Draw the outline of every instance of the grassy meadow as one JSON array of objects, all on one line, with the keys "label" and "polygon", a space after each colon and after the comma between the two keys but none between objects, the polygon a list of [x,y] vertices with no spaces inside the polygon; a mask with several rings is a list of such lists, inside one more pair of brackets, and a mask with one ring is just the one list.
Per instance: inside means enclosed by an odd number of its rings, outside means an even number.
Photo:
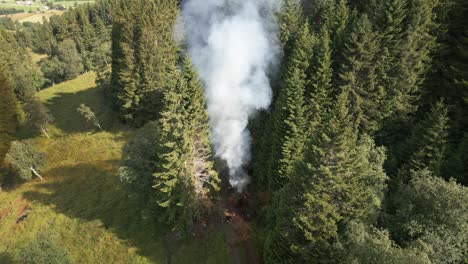
[{"label": "grassy meadow", "polygon": [[[23,11],[23,13],[12,14],[8,15],[1,15],[0,17],[10,17],[12,20],[22,22],[41,23],[43,20],[43,18],[49,19],[52,15],[60,15],[65,11],[55,10],[48,10],[45,5],[39,1],[36,2],[31,5],[17,5],[15,0],[0,0],[0,9],[6,9],[13,8],[18,9]],[[78,5],[92,3],[95,1],[89,1],[48,1],[57,5],[61,5],[68,8]]]},{"label": "grassy meadow", "polygon": [[25,22],[38,23],[42,23],[43,19],[46,18],[47,20],[54,15],[59,15],[63,14],[64,11],[56,10],[49,10],[47,11],[36,12],[30,13],[22,13],[7,15],[0,16],[1,17],[8,17],[12,19],[14,21],[18,21],[22,23]]},{"label": "grassy meadow", "polygon": [[[40,233],[45,232],[52,234],[51,238],[55,244],[62,245],[75,263],[168,263],[169,258],[171,263],[228,263],[227,249],[223,233],[213,226],[204,239],[199,238],[168,242],[164,235],[165,231],[150,220],[142,218],[139,205],[126,190],[126,186],[120,182],[116,174],[123,144],[134,132],[118,122],[106,101],[102,90],[95,87],[95,73],[87,73],[74,80],[68,81],[41,91],[38,95],[54,116],[54,121],[49,128],[50,139],[40,135],[28,135],[20,132],[18,137],[29,138],[46,155],[46,167],[41,171],[45,181],[16,182],[12,188],[0,192],[0,212],[7,213],[0,221],[0,263],[18,263],[18,254],[20,249]],[[76,110],[82,102],[94,110],[105,131],[99,131],[85,121]],[[16,220],[25,206],[28,216],[23,222],[16,224]]]}]

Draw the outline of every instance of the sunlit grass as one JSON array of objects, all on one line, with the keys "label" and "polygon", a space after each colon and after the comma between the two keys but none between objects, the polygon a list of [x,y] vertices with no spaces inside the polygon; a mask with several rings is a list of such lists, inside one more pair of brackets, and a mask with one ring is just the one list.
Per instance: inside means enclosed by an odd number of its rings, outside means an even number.
[{"label": "sunlit grass", "polygon": [[[52,238],[56,244],[61,245],[67,250],[75,263],[166,263],[168,252],[164,242],[164,231],[152,221],[141,218],[140,205],[134,200],[116,174],[123,144],[133,134],[132,130],[118,123],[116,117],[105,100],[103,91],[95,87],[95,73],[87,73],[73,80],[42,90],[38,96],[51,111],[56,120],[50,126],[50,139],[40,135],[32,139],[35,146],[45,154],[46,166],[41,172],[45,179],[42,183],[36,179],[30,182],[16,184],[14,188],[0,193],[0,212],[6,208],[12,208],[11,212],[4,218],[0,220],[0,263],[15,263],[19,249],[33,239],[42,231],[50,231],[57,235]],[[172,263],[229,263],[223,233],[219,228],[214,227],[215,231],[208,233],[205,239],[193,238],[171,244]],[[105,131],[99,131],[82,119],[76,111],[76,106],[82,103],[91,106],[101,120]],[[19,206],[16,202],[21,196],[29,205],[26,220],[19,224],[15,224]]]}]

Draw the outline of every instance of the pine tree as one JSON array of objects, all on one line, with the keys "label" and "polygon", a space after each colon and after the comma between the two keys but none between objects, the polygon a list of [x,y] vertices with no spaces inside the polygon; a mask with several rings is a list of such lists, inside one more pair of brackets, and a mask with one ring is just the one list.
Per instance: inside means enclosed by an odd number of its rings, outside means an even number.
[{"label": "pine tree", "polygon": [[398,88],[391,91],[390,96],[393,100],[394,114],[400,115],[408,113],[414,112],[416,108],[414,103],[417,98],[417,94],[419,91],[419,87],[423,80],[424,74],[427,70],[431,62],[430,53],[435,48],[435,37],[431,34],[433,30],[437,25],[434,20],[435,14],[435,9],[438,5],[440,1],[432,1],[412,0],[408,2],[404,37],[400,47],[398,66],[393,76],[397,78]]},{"label": "pine tree", "polygon": [[333,51],[337,52],[337,56],[340,53],[343,46],[344,34],[353,15],[350,11],[348,0],[336,0],[326,1],[317,0],[313,1],[308,1],[304,2],[306,13],[311,22],[312,32],[318,32],[323,29],[327,29],[331,39],[331,46]]},{"label": "pine tree", "polygon": [[377,37],[379,41],[379,49],[376,60],[377,68],[376,72],[377,76],[377,86],[384,88],[382,101],[379,109],[382,120],[390,116],[395,109],[396,100],[393,95],[400,87],[400,82],[399,69],[401,61],[402,46],[405,36],[404,25],[407,14],[406,1],[402,0],[395,0],[387,1],[379,0],[375,2],[373,9],[375,13],[373,20],[375,25]]},{"label": "pine tree", "polygon": [[187,229],[190,225],[194,213],[192,210],[194,207],[195,195],[194,191],[191,187],[186,167],[184,163],[188,160],[189,148],[186,131],[184,131],[185,123],[183,113],[184,103],[182,100],[182,95],[186,87],[186,82],[180,75],[177,69],[174,69],[174,85],[172,90],[166,92],[164,100],[165,109],[161,114],[160,124],[161,130],[159,142],[161,151],[159,155],[159,163],[154,174],[155,179],[153,187],[156,189],[156,201],[159,206],[165,209],[164,214],[161,218],[162,222],[169,223],[178,228]]},{"label": "pine tree", "polygon": [[132,120],[134,117],[133,110],[139,102],[136,97],[137,81],[136,76],[133,76],[134,70],[136,66],[133,56],[133,49],[131,43],[133,36],[130,25],[127,21],[126,17],[118,17],[114,19],[112,30],[112,62],[111,85],[112,90],[110,91],[115,106],[119,112],[123,120]]},{"label": "pine tree", "polygon": [[311,66],[308,74],[310,78],[309,84],[305,92],[306,96],[305,115],[307,120],[306,125],[307,135],[311,134],[316,126],[319,125],[331,106],[330,102],[332,91],[332,78],[333,76],[330,41],[331,42],[329,34],[325,27],[320,31],[317,43],[314,50],[314,55],[310,64]]},{"label": "pine tree", "polygon": [[52,33],[52,28],[49,22],[45,17],[42,22],[42,26],[38,27],[37,31],[35,32],[35,36],[33,39],[33,45],[34,51],[38,52],[39,53],[52,54],[53,47],[55,46],[56,42]]},{"label": "pine tree", "polygon": [[13,86],[11,82],[7,76],[5,71],[2,66],[0,69],[0,133],[0,164],[2,164],[6,154],[10,147],[10,143],[14,138],[14,132],[18,125],[19,121],[19,105],[15,94],[13,90]]},{"label": "pine tree", "polygon": [[[357,219],[366,219],[371,215],[375,216],[383,195],[384,185],[386,177],[382,167],[385,155],[383,149],[376,147],[371,139],[365,136],[358,140],[355,128],[349,125],[351,117],[348,113],[349,91],[343,91],[339,96],[335,107],[321,127],[320,131],[316,131],[309,144],[305,155],[305,159],[288,184],[280,190],[275,198],[275,208],[272,227],[265,244],[265,259],[267,263],[275,263],[283,258],[289,263],[334,263],[332,244],[339,234],[339,223],[344,223]],[[294,212],[289,208],[295,208]]]},{"label": "pine tree", "polygon": [[435,174],[433,175],[440,175],[441,168],[444,162],[447,141],[448,121],[448,110],[444,103],[440,102],[434,105],[424,120],[422,120],[415,130],[407,145],[407,151],[412,153],[409,159],[408,165],[408,169],[418,171],[427,168]]},{"label": "pine tree", "polygon": [[35,76],[35,70],[28,54],[18,43],[15,38],[15,35],[4,30],[0,30],[0,59],[1,57],[0,66],[4,68],[5,73],[14,86],[14,90],[19,100],[23,100],[28,97],[33,95],[36,91],[36,85],[33,77]]},{"label": "pine tree", "polygon": [[305,89],[308,83],[307,74],[309,66],[309,62],[312,55],[313,38],[309,31],[308,22],[302,25],[295,38],[294,47],[286,65],[281,89],[277,99],[274,103],[272,116],[273,140],[271,146],[270,157],[268,157],[268,165],[265,175],[268,179],[270,188],[277,189],[281,187],[288,179],[298,159],[300,159],[305,139],[305,124],[304,99]]},{"label": "pine tree", "polygon": [[143,124],[149,120],[157,119],[161,110],[165,84],[170,68],[177,62],[177,49],[172,37],[172,31],[178,12],[176,1],[168,0],[153,0],[149,1],[136,0],[124,3],[124,8],[120,9],[113,21],[112,38],[112,67],[111,84],[115,106],[119,110],[122,119],[137,125]]},{"label": "pine tree", "polygon": [[300,27],[303,22],[303,16],[302,12],[301,5],[295,1],[287,0],[285,2],[278,19],[279,31],[279,37],[284,50],[285,54],[289,54],[288,50],[291,45],[292,47],[292,42]]},{"label": "pine tree", "polygon": [[184,79],[187,83],[187,88],[183,95],[186,125],[190,139],[190,158],[189,162],[190,172],[197,197],[198,200],[208,202],[210,192],[214,192],[219,190],[219,184],[220,180],[217,173],[213,168],[214,164],[212,160],[212,154],[209,140],[210,136],[210,129],[203,91],[203,88],[196,72],[188,57],[185,57],[183,61],[183,75]]},{"label": "pine tree", "polygon": [[209,136],[209,130],[207,124],[207,114],[204,108],[204,99],[201,85],[187,57],[184,61],[184,73],[180,73],[178,69],[174,69],[173,83],[172,89],[167,91],[164,100],[165,109],[161,114],[160,124],[161,130],[159,141],[160,149],[158,166],[154,175],[155,179],[156,198],[157,204],[165,210],[162,220],[176,228],[186,230],[190,228],[192,221],[208,213],[211,209],[211,193],[218,190],[219,178],[213,168],[213,163],[211,159],[211,150],[208,142]]},{"label": "pine tree", "polygon": [[429,105],[436,103],[440,98],[444,98],[444,102],[452,108],[450,115],[451,134],[450,139],[454,147],[460,142],[468,128],[468,122],[466,117],[468,113],[468,45],[468,31],[466,28],[466,22],[468,18],[468,4],[466,1],[457,0],[453,1],[449,1],[450,6],[444,5],[437,9],[445,9],[446,15],[439,15],[440,27],[442,32],[438,36],[438,47],[433,57],[433,64],[431,70],[427,75],[427,79],[424,83],[424,88],[420,102],[421,107],[425,108]]},{"label": "pine tree", "polygon": [[382,87],[377,86],[377,82],[376,67],[375,63],[378,50],[378,44],[376,35],[372,30],[372,26],[367,16],[363,14],[355,23],[345,45],[344,60],[340,75],[342,89],[348,89],[352,97],[352,101],[350,107],[354,122],[359,127],[361,131],[368,133],[376,130],[382,117],[379,109],[384,96],[384,92]]},{"label": "pine tree", "polygon": [[[301,4],[293,0],[286,0],[278,16],[279,38],[281,42],[283,50],[283,56],[281,66],[276,77],[273,77],[271,81],[273,93],[272,105],[275,105],[279,95],[283,88],[282,79],[285,71],[288,66],[288,62],[293,53],[296,46],[296,39],[299,31],[303,26],[305,21],[302,12]],[[268,168],[273,149],[270,141],[270,137],[274,124],[271,113],[261,112],[257,117],[249,122],[249,126],[252,136],[252,154],[253,180],[258,182],[265,187],[269,185],[270,171]],[[279,151],[277,148],[275,151]]]}]

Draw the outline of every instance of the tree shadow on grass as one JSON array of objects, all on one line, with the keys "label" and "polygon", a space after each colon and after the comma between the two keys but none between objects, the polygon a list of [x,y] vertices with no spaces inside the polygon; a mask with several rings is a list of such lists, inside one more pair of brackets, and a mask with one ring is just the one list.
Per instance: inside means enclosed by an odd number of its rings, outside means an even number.
[{"label": "tree shadow on grass", "polygon": [[52,98],[45,102],[45,106],[48,108],[54,119],[53,124],[65,133],[84,132],[96,130],[98,129],[91,123],[86,121],[77,110],[81,103],[90,107],[97,117],[104,130],[109,131],[114,131],[122,127],[117,117],[110,104],[110,100],[107,100],[106,96],[102,88],[96,87],[72,93],[58,93]]},{"label": "tree shadow on grass", "polygon": [[3,252],[1,253],[0,254],[0,263],[5,264],[11,264],[15,263],[15,262],[12,256],[7,253]]},{"label": "tree shadow on grass", "polygon": [[46,182],[38,184],[37,189],[47,189],[48,193],[36,192],[28,192],[23,195],[26,199],[44,204],[53,205],[55,210],[72,218],[78,218],[87,221],[100,220],[103,224],[103,228],[108,229],[114,232],[122,239],[128,241],[139,249],[141,255],[150,257],[157,262],[162,261],[161,256],[154,255],[154,249],[153,247],[160,242],[152,240],[152,234],[157,235],[159,234],[152,223],[145,223],[142,219],[135,200],[130,199],[124,185],[120,182],[113,169],[118,161],[113,160],[109,161],[101,161],[93,163],[85,163],[72,166],[54,168],[44,173],[46,178]]},{"label": "tree shadow on grass", "polygon": [[[163,241],[165,230],[157,226],[154,221],[142,219],[140,210],[141,204],[130,196],[126,187],[115,174],[117,160],[111,160],[91,163],[83,163],[72,166],[58,167],[45,172],[44,176],[50,179],[43,183],[39,183],[36,189],[46,189],[48,192],[28,192],[23,195],[26,199],[53,206],[54,210],[73,218],[77,218],[87,221],[99,220],[103,223],[102,227],[112,231],[121,239],[126,241],[133,247],[137,248],[137,254],[144,256],[156,263],[165,263],[167,259],[167,251],[164,250]],[[213,241],[201,241],[196,243],[195,247],[189,244],[190,250],[207,247],[205,243],[213,243]],[[182,248],[187,248],[187,244],[181,243],[170,250],[177,253]],[[199,254],[210,255],[209,251]],[[194,244],[192,239],[190,243]]]}]

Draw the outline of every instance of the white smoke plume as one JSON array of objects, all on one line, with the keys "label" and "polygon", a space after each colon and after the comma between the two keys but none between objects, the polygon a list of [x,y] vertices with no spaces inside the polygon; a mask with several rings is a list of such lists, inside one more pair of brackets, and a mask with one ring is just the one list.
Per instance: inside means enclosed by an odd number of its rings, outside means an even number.
[{"label": "white smoke plume", "polygon": [[267,74],[269,69],[276,63],[279,52],[275,20],[272,12],[280,7],[280,0],[186,0],[182,5],[182,15],[178,25],[179,33],[182,27],[185,35],[188,53],[198,71],[205,88],[205,94],[212,133],[211,141],[215,149],[215,155],[225,161],[229,169],[230,184],[241,192],[249,182],[249,177],[243,168],[250,162],[250,153],[251,137],[247,127],[249,119],[255,112],[269,108],[272,97],[272,92]]}]

